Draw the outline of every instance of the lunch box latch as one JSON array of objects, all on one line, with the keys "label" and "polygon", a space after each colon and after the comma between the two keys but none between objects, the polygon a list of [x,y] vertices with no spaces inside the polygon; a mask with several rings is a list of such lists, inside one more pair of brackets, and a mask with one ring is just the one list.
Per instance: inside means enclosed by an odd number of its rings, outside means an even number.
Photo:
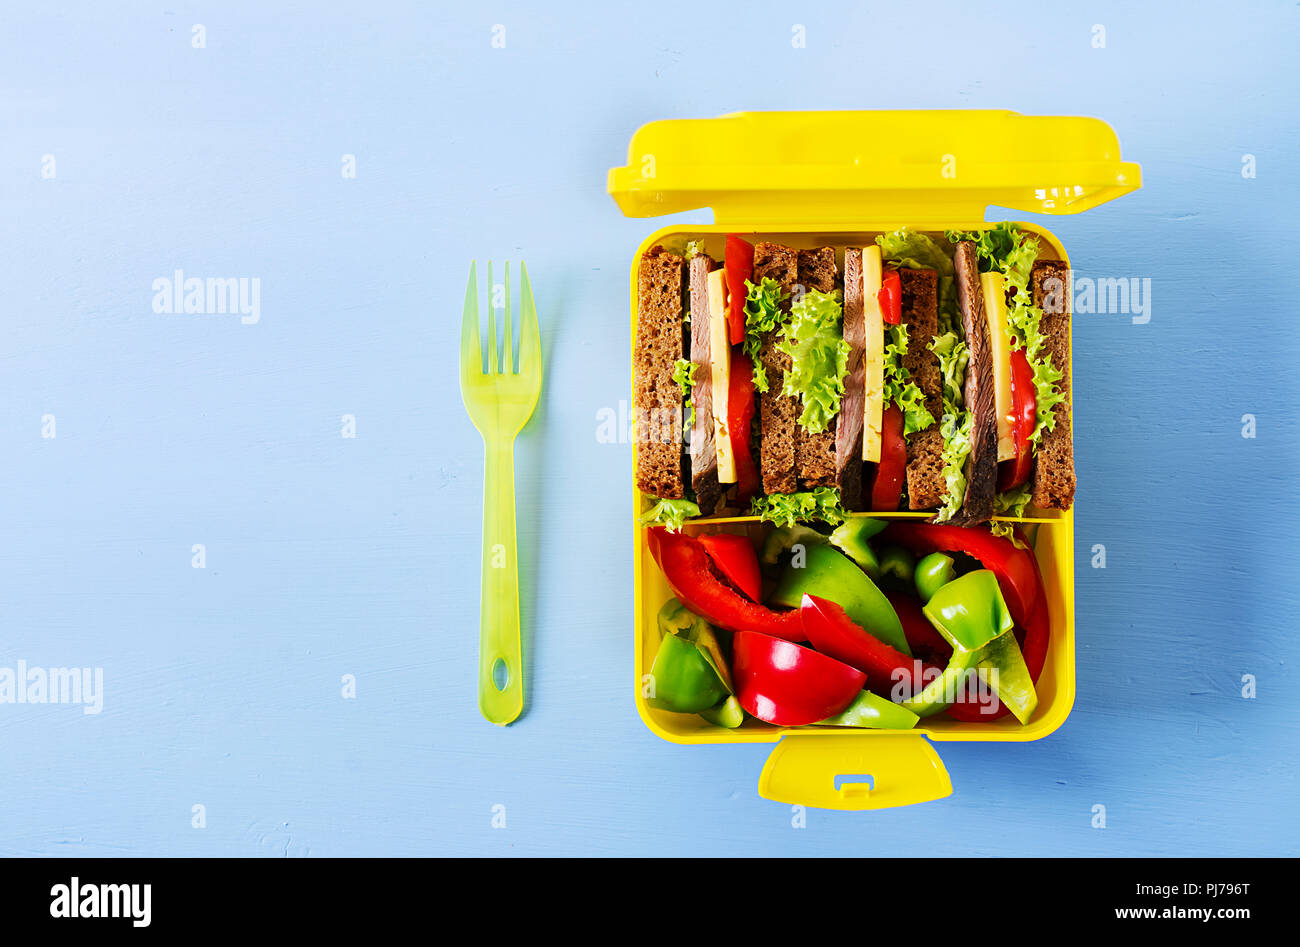
[{"label": "lunch box latch", "polygon": [[898,733],[873,735],[865,739],[859,734],[810,733],[786,735],[771,752],[759,778],[759,794],[764,798],[791,805],[854,811],[893,808],[944,798],[952,793],[952,782],[935,748],[922,735]]}]

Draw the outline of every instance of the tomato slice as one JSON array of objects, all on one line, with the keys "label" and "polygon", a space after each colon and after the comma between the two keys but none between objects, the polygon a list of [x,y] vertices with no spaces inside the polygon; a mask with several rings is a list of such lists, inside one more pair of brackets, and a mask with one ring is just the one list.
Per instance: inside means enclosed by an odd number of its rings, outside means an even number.
[{"label": "tomato slice", "polygon": [[733,676],[738,700],[743,708],[758,719],[780,726],[799,726],[816,723],[842,711],[862,691],[867,675],[850,666],[818,652],[782,639],[754,632],[741,631],[733,636]]},{"label": "tomato slice", "polygon": [[721,533],[696,537],[705,548],[714,564],[724,576],[756,603],[762,600],[762,582],[757,552],[747,536]]},{"label": "tomato slice", "polygon": [[728,323],[730,344],[735,345],[743,342],[745,331],[745,316],[744,307],[746,296],[745,281],[751,279],[753,267],[754,249],[752,244],[733,234],[728,234],[726,238],[724,260],[726,282],[729,294]]},{"label": "tomato slice", "polygon": [[882,285],[877,294],[877,299],[882,318],[886,324],[895,325],[900,324],[902,308],[901,279],[897,270],[887,270],[882,278]]},{"label": "tomato slice", "polygon": [[906,468],[906,446],[903,434],[903,415],[897,405],[889,404],[883,411],[882,424],[881,460],[877,465],[872,488],[871,511],[888,512],[896,511],[900,504]]},{"label": "tomato slice", "polygon": [[1018,348],[1011,351],[1011,386],[1012,402],[1011,423],[1016,452],[1014,460],[1002,462],[999,466],[998,490],[1003,491],[1016,488],[1027,482],[1032,471],[1033,451],[1030,439],[1036,422],[1037,404],[1033,374],[1024,351]]},{"label": "tomato slice", "polygon": [[749,357],[733,349],[731,362],[728,395],[728,433],[731,441],[737,476],[737,491],[739,500],[744,503],[759,492],[760,477],[750,449],[751,427],[755,411],[755,392],[752,379],[753,365]]}]

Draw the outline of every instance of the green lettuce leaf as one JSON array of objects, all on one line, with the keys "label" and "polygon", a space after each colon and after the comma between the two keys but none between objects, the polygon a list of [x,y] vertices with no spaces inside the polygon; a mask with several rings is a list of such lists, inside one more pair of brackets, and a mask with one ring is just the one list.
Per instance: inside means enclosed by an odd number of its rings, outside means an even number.
[{"label": "green lettuce leaf", "polygon": [[673,532],[679,532],[686,518],[700,516],[700,510],[697,504],[688,500],[663,499],[647,495],[648,499],[655,501],[653,506],[642,515],[639,520],[640,524],[650,526],[661,525]]},{"label": "green lettuce leaf", "polygon": [[925,234],[904,227],[890,233],[880,235],[875,238],[884,259],[901,267],[917,269],[935,269],[938,275],[938,302],[940,333],[956,330],[959,323],[952,245],[941,244]]},{"label": "green lettuce leaf", "polygon": [[1036,402],[1036,414],[1034,430],[1030,440],[1036,447],[1040,444],[1043,433],[1054,428],[1056,419],[1054,409],[1066,400],[1066,393],[1059,384],[1065,374],[1055,366],[1049,353],[1042,351],[1045,339],[1040,330],[1041,308],[1024,303],[1014,307],[1008,316],[1014,326],[1019,322],[1022,327],[1025,352],[1033,373]]},{"label": "green lettuce leaf", "polygon": [[1033,374],[1036,400],[1036,419],[1031,441],[1036,446],[1041,443],[1042,433],[1053,429],[1055,422],[1054,408],[1065,400],[1065,394],[1059,386],[1064,370],[1053,364],[1050,355],[1044,351],[1045,338],[1041,331],[1042,310],[1032,304],[1032,294],[1028,286],[1033,264],[1038,257],[1039,243],[1037,238],[1026,234],[1014,223],[1002,222],[986,230],[975,232],[947,231],[949,241],[972,240],[975,244],[981,272],[997,272],[1002,273],[1007,290],[1008,308],[1007,322],[1013,348],[1023,348]]},{"label": "green lettuce leaf", "polygon": [[[951,518],[962,507],[967,482],[964,469],[971,447],[970,435],[972,430],[973,414],[962,410],[951,423],[951,432],[946,430],[942,460],[944,465],[944,474],[947,491],[944,503],[935,517],[937,522],[943,522]],[[949,423],[945,416],[945,426]]]},{"label": "green lettuce leaf", "polygon": [[1033,264],[1037,258],[1039,245],[1037,238],[1024,234],[1016,223],[1001,222],[987,229],[973,232],[946,231],[947,237],[952,244],[965,240],[972,241],[975,245],[981,272],[996,271],[1002,273],[1010,283],[1023,287],[1027,284]]},{"label": "green lettuce leaf", "polygon": [[811,289],[792,305],[790,319],[785,325],[776,348],[790,357],[792,365],[785,373],[782,393],[789,397],[797,397],[804,406],[797,422],[812,434],[824,431],[840,409],[848,366],[849,344],[843,339],[841,294],[837,289],[828,294]]},{"label": "green lettuce leaf", "polygon": [[1016,533],[1013,524],[1005,522],[991,522],[989,525],[991,534],[1010,540],[1016,548],[1026,550],[1030,548],[1023,542],[1020,539]]},{"label": "green lettuce leaf", "polygon": [[1010,515],[1016,517],[1022,517],[1032,497],[1032,488],[1030,484],[1026,483],[1017,488],[999,493],[994,497],[994,505],[995,513],[1002,515]]},{"label": "green lettuce leaf", "polygon": [[969,358],[969,351],[964,341],[953,331],[936,336],[929,346],[939,359],[942,378],[944,408],[945,414],[953,413],[948,407],[959,408],[964,404],[964,385],[965,373]]},{"label": "green lettuce leaf", "polygon": [[689,415],[686,426],[693,426],[695,418],[695,408],[691,397],[695,379],[695,373],[698,366],[692,360],[679,359],[674,362],[674,369],[671,377],[680,387],[684,400],[684,404],[689,410]]},{"label": "green lettuce leaf", "polygon": [[930,346],[939,359],[943,385],[942,399],[944,416],[941,431],[945,441],[942,459],[947,492],[944,503],[935,517],[940,523],[951,518],[962,507],[966,485],[964,469],[970,450],[970,436],[973,420],[971,414],[962,407],[964,400],[963,388],[966,368],[969,358],[967,346],[953,331],[935,337]]},{"label": "green lettuce leaf", "polygon": [[755,388],[759,393],[768,391],[768,383],[765,370],[759,355],[766,334],[776,329],[786,318],[780,307],[782,296],[779,284],[771,278],[764,278],[758,286],[746,279],[745,322],[745,336],[741,347],[753,364],[753,379]]},{"label": "green lettuce leaf", "polygon": [[838,489],[831,487],[819,487],[811,491],[755,497],[751,500],[751,514],[780,526],[790,527],[799,522],[818,520],[835,525],[847,520],[847,512],[843,507]]},{"label": "green lettuce leaf", "polygon": [[903,359],[908,350],[908,332],[905,323],[888,328],[886,346],[884,352],[884,400],[897,405],[904,415],[904,434],[909,435],[929,427],[936,420],[926,407],[924,396],[903,364]]}]

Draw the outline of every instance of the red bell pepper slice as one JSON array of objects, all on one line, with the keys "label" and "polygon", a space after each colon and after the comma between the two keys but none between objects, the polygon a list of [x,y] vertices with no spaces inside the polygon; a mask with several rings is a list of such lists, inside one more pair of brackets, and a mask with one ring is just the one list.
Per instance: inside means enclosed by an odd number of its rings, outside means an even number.
[{"label": "red bell pepper slice", "polygon": [[1037,406],[1033,373],[1023,349],[1016,349],[1011,352],[1011,381],[1012,409],[1010,418],[1016,452],[1015,460],[1001,462],[999,466],[998,490],[1003,491],[1016,488],[1027,482],[1032,471],[1033,447],[1030,439],[1036,422]]},{"label": "red bell pepper slice", "polygon": [[817,596],[804,594],[800,610],[805,634],[810,644],[820,652],[865,673],[867,688],[880,695],[888,697],[895,686],[905,682],[907,696],[919,693],[924,684],[914,680],[914,671],[919,670],[918,662],[875,637],[850,619],[842,606]]},{"label": "red bell pepper slice", "polygon": [[685,607],[718,627],[734,631],[756,631],[763,634],[793,641],[805,640],[799,611],[776,612],[752,601],[721,578],[716,566],[705,547],[699,540],[658,526],[647,530],[647,545],[652,555],[662,570],[669,586]]},{"label": "red bell pepper slice", "polygon": [[901,323],[902,304],[901,279],[897,270],[888,270],[883,275],[881,287],[877,294],[877,300],[882,318],[885,323],[891,325],[897,325]]},{"label": "red bell pepper slice", "polygon": [[1023,628],[1023,636],[1017,634],[1031,679],[1036,683],[1044,667],[1050,634],[1050,619],[1046,598],[1045,594],[1038,599],[1034,608],[1027,618]]},{"label": "red bell pepper slice", "polygon": [[755,414],[755,392],[753,382],[753,366],[751,358],[733,349],[728,390],[728,416],[727,423],[737,475],[737,496],[743,505],[760,490],[760,476],[750,448],[752,420]]},{"label": "red bell pepper slice", "polygon": [[724,256],[725,275],[729,296],[728,320],[729,340],[732,345],[742,343],[745,333],[745,308],[746,293],[745,282],[751,278],[753,269],[754,249],[753,245],[733,234],[727,234]]},{"label": "red bell pepper slice", "polygon": [[724,576],[756,603],[762,600],[762,581],[757,553],[754,546],[747,536],[725,533],[698,536],[698,541],[703,544],[713,563]]},{"label": "red bell pepper slice", "polygon": [[900,504],[907,463],[903,415],[897,405],[889,404],[883,411],[882,426],[881,459],[877,465],[872,487],[871,510],[881,512],[896,512]]},{"label": "red bell pepper slice", "polygon": [[799,726],[816,723],[840,712],[854,700],[864,687],[866,675],[850,666],[813,650],[788,641],[752,632],[738,632],[733,639],[733,677],[737,698],[744,709],[758,719],[780,726]]}]

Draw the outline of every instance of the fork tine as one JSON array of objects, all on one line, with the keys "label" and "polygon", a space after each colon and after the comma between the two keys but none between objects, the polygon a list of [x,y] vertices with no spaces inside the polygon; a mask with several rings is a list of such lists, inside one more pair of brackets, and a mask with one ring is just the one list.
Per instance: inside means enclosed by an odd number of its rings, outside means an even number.
[{"label": "fork tine", "polygon": [[494,303],[495,289],[492,273],[492,264],[489,259],[487,271],[487,288],[488,292],[487,309],[487,327],[488,333],[487,364],[486,373],[490,375],[497,373],[498,359],[498,353],[495,326],[495,307]]},{"label": "fork tine", "polygon": [[482,370],[482,352],[480,340],[480,323],[478,306],[475,262],[471,264],[463,312],[460,361],[462,384],[470,374],[480,374]]},{"label": "fork tine", "polygon": [[509,261],[505,261],[504,294],[503,342],[504,352],[502,362],[502,374],[515,374],[512,339],[514,327],[512,319],[512,312],[510,286],[510,276]]},{"label": "fork tine", "polygon": [[522,260],[519,265],[521,276],[519,340],[519,371],[521,375],[535,373],[540,378],[541,357],[540,348],[540,337],[535,303],[526,267]]}]

